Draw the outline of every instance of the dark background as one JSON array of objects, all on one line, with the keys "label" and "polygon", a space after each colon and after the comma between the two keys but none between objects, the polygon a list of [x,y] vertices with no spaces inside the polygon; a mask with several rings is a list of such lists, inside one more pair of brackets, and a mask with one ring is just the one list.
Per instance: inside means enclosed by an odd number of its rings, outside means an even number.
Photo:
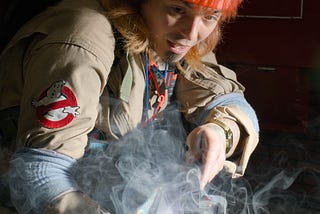
[{"label": "dark background", "polygon": [[319,73],[320,63],[320,4],[318,0],[245,0],[239,11],[239,18],[225,26],[223,41],[217,50],[217,54],[219,62],[227,65],[235,70],[238,74],[239,79],[247,88],[247,97],[254,106],[259,114],[262,128],[266,130],[283,131],[302,133],[306,132],[309,125],[309,119],[319,116],[320,104],[320,77]]},{"label": "dark background", "polygon": [[[320,154],[320,26],[320,0],[245,0],[239,11],[239,17],[224,27],[222,41],[216,52],[219,62],[235,70],[239,80],[246,88],[245,95],[256,111],[261,125],[261,140],[251,159],[246,176],[258,183],[268,183],[276,172],[283,170],[296,170],[303,169],[289,190],[298,195],[304,203],[296,213],[320,213]],[[267,176],[266,172],[275,172]]]}]

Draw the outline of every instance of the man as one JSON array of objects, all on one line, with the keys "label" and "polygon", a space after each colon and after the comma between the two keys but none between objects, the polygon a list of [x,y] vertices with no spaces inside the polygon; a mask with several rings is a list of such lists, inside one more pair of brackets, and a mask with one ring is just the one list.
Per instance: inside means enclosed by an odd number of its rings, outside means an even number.
[{"label": "man", "polygon": [[[189,162],[202,159],[201,189],[216,176],[224,166],[235,176],[243,175],[250,156],[258,141],[258,127],[255,113],[243,97],[243,86],[237,82],[234,72],[217,64],[212,52],[219,39],[219,28],[222,23],[235,15],[240,0],[135,0],[110,1],[106,0],[63,0],[27,23],[14,37],[3,52],[0,59],[1,78],[0,91],[0,110],[6,117],[11,113],[7,121],[18,117],[17,142],[19,147],[12,157],[9,178],[11,197],[12,201],[19,213],[91,213],[104,212],[99,205],[82,192],[73,178],[70,171],[75,163],[84,156],[86,149],[93,146],[87,136],[94,128],[103,134],[105,142],[117,140],[134,129],[161,120],[162,112],[170,102],[177,101],[187,126],[195,127],[188,135],[186,142],[189,149],[186,157]],[[3,131],[3,139],[9,139],[7,132]],[[227,157],[233,160],[227,161]]]}]

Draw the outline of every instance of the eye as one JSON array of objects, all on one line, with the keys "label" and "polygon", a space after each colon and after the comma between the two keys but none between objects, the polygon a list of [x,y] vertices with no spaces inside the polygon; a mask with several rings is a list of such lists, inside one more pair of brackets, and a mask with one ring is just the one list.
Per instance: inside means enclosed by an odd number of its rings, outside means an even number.
[{"label": "eye", "polygon": [[213,20],[217,20],[217,17],[212,15],[208,15],[204,17],[205,19],[209,21]]},{"label": "eye", "polygon": [[215,10],[215,11],[212,12],[214,13],[206,14],[204,17],[205,19],[209,21],[218,21],[219,17],[220,19],[221,13],[219,10]]},{"label": "eye", "polygon": [[179,6],[170,6],[168,9],[169,13],[173,14],[177,14],[181,15],[185,13],[185,9]]}]

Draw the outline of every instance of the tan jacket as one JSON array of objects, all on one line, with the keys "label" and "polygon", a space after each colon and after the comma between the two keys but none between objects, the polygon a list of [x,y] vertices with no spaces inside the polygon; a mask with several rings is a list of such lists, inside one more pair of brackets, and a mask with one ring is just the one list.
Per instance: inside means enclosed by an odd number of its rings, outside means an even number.
[{"label": "tan jacket", "polygon": [[[112,67],[115,58],[114,54],[115,40],[113,31],[110,23],[104,15],[103,9],[96,0],[64,0],[57,5],[49,9],[26,24],[15,36],[3,52],[0,58],[0,110],[15,106],[20,106],[20,113],[18,133],[17,138],[19,143],[26,146],[51,149],[78,159],[82,157],[87,143],[87,135],[95,126],[106,132],[108,140],[115,140],[138,126],[142,120],[144,108],[145,85],[144,56],[129,54],[120,57],[118,62]],[[242,93],[244,89],[236,80],[235,74],[230,70],[217,64],[213,54],[203,59],[206,65],[202,71],[195,71],[188,67],[182,68],[176,84],[175,93],[186,119],[194,123],[199,113],[218,95],[233,92]],[[244,145],[242,155],[235,161],[227,164],[234,172],[237,166],[238,175],[243,174],[249,158],[258,141],[258,137],[248,116],[235,106],[212,108],[211,116],[233,118],[246,132],[242,138],[244,142],[239,145]],[[154,102],[152,93],[149,99]]]}]

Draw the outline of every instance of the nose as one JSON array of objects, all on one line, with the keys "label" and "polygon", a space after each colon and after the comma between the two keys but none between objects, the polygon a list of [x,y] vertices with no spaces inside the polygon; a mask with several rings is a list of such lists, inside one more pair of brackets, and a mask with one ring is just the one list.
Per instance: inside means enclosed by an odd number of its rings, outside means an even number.
[{"label": "nose", "polygon": [[192,41],[196,41],[198,38],[199,31],[201,26],[201,18],[197,16],[192,16],[188,17],[181,23],[181,27],[180,32],[184,37],[185,38]]}]

